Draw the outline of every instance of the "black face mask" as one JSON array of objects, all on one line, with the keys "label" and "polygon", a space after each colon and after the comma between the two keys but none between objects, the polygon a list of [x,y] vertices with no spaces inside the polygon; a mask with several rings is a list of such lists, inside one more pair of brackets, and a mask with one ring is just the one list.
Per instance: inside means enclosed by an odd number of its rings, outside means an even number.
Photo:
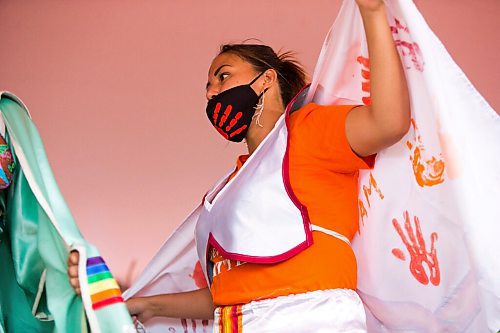
[{"label": "black face mask", "polygon": [[237,86],[222,92],[210,99],[207,104],[206,111],[209,120],[220,134],[229,141],[240,142],[245,138],[255,112],[255,108],[262,94],[257,95],[251,86],[264,72],[262,72],[248,84]]}]

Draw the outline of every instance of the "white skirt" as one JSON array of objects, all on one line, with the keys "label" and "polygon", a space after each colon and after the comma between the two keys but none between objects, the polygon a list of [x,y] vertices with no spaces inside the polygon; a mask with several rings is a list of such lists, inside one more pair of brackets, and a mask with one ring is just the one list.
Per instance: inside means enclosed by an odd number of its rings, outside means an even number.
[{"label": "white skirt", "polygon": [[214,333],[238,333],[243,332],[248,333],[259,332],[279,333],[283,332],[290,333],[312,333],[341,332],[366,333],[366,319],[363,304],[355,290],[345,289],[332,289],[330,290],[322,290],[273,298],[260,301],[254,301],[244,305],[220,307],[216,308],[214,318]]}]

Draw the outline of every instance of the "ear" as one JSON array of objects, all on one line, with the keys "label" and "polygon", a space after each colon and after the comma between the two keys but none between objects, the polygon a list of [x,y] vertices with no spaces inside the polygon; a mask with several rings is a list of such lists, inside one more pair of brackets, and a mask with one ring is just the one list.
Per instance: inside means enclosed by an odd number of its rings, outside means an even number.
[{"label": "ear", "polygon": [[276,71],[276,70],[271,68],[271,69],[266,70],[262,76],[263,76],[263,90],[266,89],[266,90],[274,86],[275,85],[279,85],[278,79],[278,75]]}]

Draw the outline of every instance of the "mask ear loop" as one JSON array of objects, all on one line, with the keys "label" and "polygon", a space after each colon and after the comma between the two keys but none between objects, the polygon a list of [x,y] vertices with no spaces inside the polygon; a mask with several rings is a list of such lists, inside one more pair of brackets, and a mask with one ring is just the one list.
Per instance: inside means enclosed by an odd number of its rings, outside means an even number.
[{"label": "mask ear loop", "polygon": [[258,80],[265,72],[266,71],[263,71],[249,83],[248,86],[250,86]]}]

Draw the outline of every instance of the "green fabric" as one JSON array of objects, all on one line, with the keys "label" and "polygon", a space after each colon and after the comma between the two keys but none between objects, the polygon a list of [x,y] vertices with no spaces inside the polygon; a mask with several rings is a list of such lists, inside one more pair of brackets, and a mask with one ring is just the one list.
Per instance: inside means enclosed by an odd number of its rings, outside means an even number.
[{"label": "green fabric", "polygon": [[33,298],[30,294],[19,285],[17,281],[12,258],[12,254],[10,250],[10,242],[5,232],[0,235],[0,260],[1,264],[0,285],[0,324],[1,322],[0,332],[20,332],[19,327],[24,332],[53,332],[53,321],[41,321],[32,316],[31,309]]},{"label": "green fabric", "polygon": [[[86,318],[81,298],[75,294],[69,283],[66,271],[69,245],[83,246],[88,257],[99,256],[97,250],[83,239],[63,198],[55,181],[37,130],[20,102],[16,101],[15,97],[2,94],[0,101],[0,109],[8,131],[7,140],[15,158],[17,166],[15,170],[13,184],[0,194],[0,207],[5,213],[2,220],[0,235],[0,264],[2,268],[0,275],[0,319],[3,331],[10,332],[87,332]],[[132,325],[130,317],[123,303],[118,303],[91,313],[92,317],[96,319],[102,332],[122,332]],[[36,312],[38,317],[32,316],[32,308],[36,298],[42,274],[46,269],[46,281],[45,288]]]},{"label": "green fabric", "polygon": [[88,282],[91,283],[98,281],[103,280],[107,278],[111,278],[113,276],[108,272],[103,272],[105,273],[100,273],[93,276],[91,276],[88,278]]},{"label": "green fabric", "polygon": [[[1,214],[0,245],[0,263],[1,267],[0,282],[0,321],[2,329],[0,332],[14,332],[16,328],[23,327],[26,331],[41,332],[51,332],[54,326],[52,321],[40,321],[32,315],[32,307],[37,293],[38,283],[44,267],[30,241],[37,230],[29,219],[18,220],[20,223],[10,223],[7,201],[11,201],[14,187],[11,186],[5,190],[0,191],[0,210]],[[19,177],[20,173],[19,166],[13,171],[14,179]],[[23,230],[18,237],[11,237],[14,232],[19,229]],[[45,302],[43,306],[48,313]],[[10,141],[7,135],[6,140]]]}]

